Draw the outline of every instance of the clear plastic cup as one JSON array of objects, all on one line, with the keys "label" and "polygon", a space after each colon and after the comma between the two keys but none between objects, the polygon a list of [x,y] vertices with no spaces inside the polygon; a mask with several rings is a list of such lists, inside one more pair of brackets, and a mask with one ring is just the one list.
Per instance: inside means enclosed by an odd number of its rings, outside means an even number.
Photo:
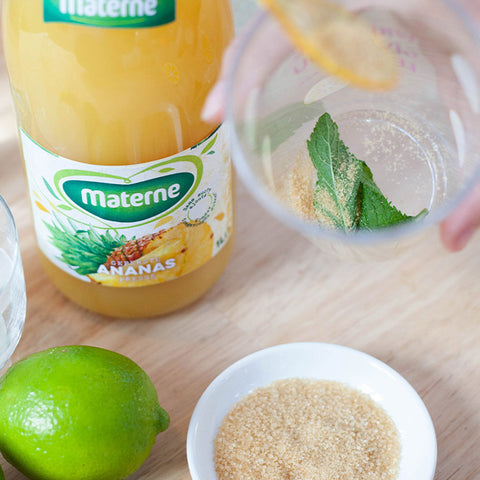
[{"label": "clear plastic cup", "polygon": [[[324,249],[344,257],[373,259],[389,257],[412,246],[430,228],[438,224],[452,212],[480,180],[480,35],[471,18],[471,12],[445,0],[405,0],[401,2],[375,0],[370,8],[364,0],[358,14],[386,39],[399,64],[400,80],[394,89],[381,92],[354,88],[323,71],[293,48],[260,59],[258,54],[266,43],[275,51],[275,38],[271,36],[275,21],[266,13],[260,16],[243,38],[228,81],[228,100],[226,122],[230,132],[234,162],[243,181],[264,207],[289,226],[307,236]],[[356,157],[365,161],[373,172],[374,180],[389,201],[404,213],[414,216],[426,208],[429,213],[417,221],[406,222],[394,227],[346,233],[320,225],[295,207],[298,192],[292,189],[292,175],[311,181],[311,168],[302,168],[308,160],[307,143],[317,119],[327,111],[338,125],[341,138]]]},{"label": "clear plastic cup", "polygon": [[0,195],[0,375],[3,368],[8,366],[8,362],[20,339],[23,329],[26,313],[26,292],[20,251],[14,219],[7,205]]}]

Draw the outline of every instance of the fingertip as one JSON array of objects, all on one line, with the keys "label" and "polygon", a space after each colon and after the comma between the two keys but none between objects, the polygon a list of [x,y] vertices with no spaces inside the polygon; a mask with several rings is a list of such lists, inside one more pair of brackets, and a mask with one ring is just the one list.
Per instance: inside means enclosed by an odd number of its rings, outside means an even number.
[{"label": "fingertip", "polygon": [[476,230],[480,229],[480,183],[478,183],[467,197],[452,214],[442,222],[440,229],[441,239],[444,245],[449,251],[456,252],[463,250],[470,241]]},{"label": "fingertip", "polygon": [[208,95],[206,99],[201,113],[201,117],[205,122],[214,123],[218,123],[222,121],[224,115],[225,101],[225,86],[223,81],[220,81],[214,86]]},{"label": "fingertip", "polygon": [[467,245],[471,239],[475,232],[475,228],[470,226],[464,227],[466,228],[456,229],[451,225],[447,221],[441,225],[440,233],[442,242],[447,249],[451,252],[458,252],[464,249]]},{"label": "fingertip", "polygon": [[474,233],[475,229],[471,227],[470,227],[465,230],[460,232],[454,237],[452,245],[456,252],[464,249],[467,245],[472,237]]}]

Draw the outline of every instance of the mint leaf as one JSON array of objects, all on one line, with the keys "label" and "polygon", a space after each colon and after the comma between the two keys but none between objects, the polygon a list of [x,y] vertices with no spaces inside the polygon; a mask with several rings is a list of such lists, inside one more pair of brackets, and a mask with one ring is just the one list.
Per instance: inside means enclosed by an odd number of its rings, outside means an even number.
[{"label": "mint leaf", "polygon": [[318,219],[322,224],[346,231],[350,231],[359,229],[370,230],[386,227],[420,218],[427,214],[428,210],[424,209],[415,217],[406,215],[396,208],[384,195],[374,181],[372,173],[367,164],[354,156],[339,137],[338,127],[329,114],[325,113],[319,119],[307,144],[310,157],[317,171],[317,180],[313,204]]},{"label": "mint leaf", "polygon": [[334,227],[348,231],[354,229],[358,223],[359,211],[358,193],[362,170],[362,165],[348,149],[340,139],[337,125],[333,121],[328,113],[320,117],[307,144],[311,159],[317,171],[317,179],[315,193],[314,206],[318,219]]},{"label": "mint leaf", "polygon": [[362,166],[361,187],[359,192],[361,201],[361,214],[359,219],[358,228],[371,230],[377,228],[389,226],[413,219],[414,218],[404,214],[389,202],[374,182],[372,172],[365,162],[361,162]]}]

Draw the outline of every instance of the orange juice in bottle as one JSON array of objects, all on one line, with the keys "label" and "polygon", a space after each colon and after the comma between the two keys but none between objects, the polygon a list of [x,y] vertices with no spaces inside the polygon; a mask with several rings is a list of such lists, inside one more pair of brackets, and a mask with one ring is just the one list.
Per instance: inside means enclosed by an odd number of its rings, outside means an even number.
[{"label": "orange juice in bottle", "polygon": [[4,49],[18,121],[21,149],[23,154],[39,250],[45,269],[55,284],[67,297],[87,308],[110,316],[137,317],[167,313],[191,303],[207,291],[219,277],[227,264],[232,248],[233,221],[231,164],[222,127],[214,128],[201,120],[200,114],[206,95],[218,76],[223,52],[233,34],[230,0],[3,0],[2,24]]}]

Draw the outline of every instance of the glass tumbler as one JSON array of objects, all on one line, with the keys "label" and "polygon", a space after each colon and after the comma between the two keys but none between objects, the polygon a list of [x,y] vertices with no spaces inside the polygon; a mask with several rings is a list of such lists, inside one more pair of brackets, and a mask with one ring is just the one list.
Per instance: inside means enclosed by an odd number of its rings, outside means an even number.
[{"label": "glass tumbler", "polygon": [[[240,177],[263,206],[286,224],[305,235],[325,250],[341,257],[364,259],[388,258],[412,246],[433,226],[437,225],[456,209],[480,178],[480,35],[467,6],[445,0],[403,0],[399,3],[388,0],[338,2],[353,10],[379,34],[394,54],[398,64],[399,80],[393,90],[377,91],[356,88],[324,71],[293,47],[281,52],[275,49],[275,20],[266,13],[260,15],[243,37],[228,80],[226,122],[231,137],[234,161]],[[338,126],[340,137],[354,155],[367,163],[379,188],[389,201],[405,214],[413,217],[426,208],[429,214],[393,227],[347,233],[323,226],[296,208],[295,203],[304,202],[309,192],[292,190],[292,178],[303,179],[312,191],[316,176],[309,165],[307,142],[318,118],[328,112]],[[273,51],[273,55],[262,55],[266,44]]]},{"label": "glass tumbler", "polygon": [[23,270],[16,228],[13,217],[7,205],[0,195],[0,373],[7,364],[21,337],[26,314],[26,294]]}]

